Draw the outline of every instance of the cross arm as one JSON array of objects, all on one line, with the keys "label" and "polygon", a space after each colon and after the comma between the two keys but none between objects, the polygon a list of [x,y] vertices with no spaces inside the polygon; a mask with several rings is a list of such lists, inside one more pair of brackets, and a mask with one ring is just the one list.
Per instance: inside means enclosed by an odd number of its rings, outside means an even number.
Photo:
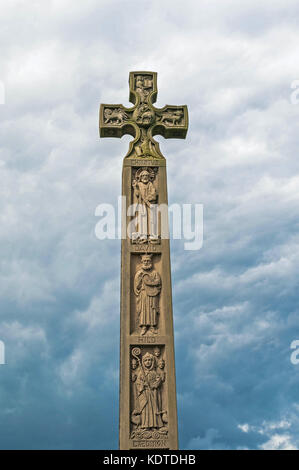
[{"label": "cross arm", "polygon": [[162,135],[165,139],[172,138],[185,138],[187,133],[188,127],[188,110],[186,105],[177,106],[171,105],[167,105],[160,109],[154,107],[156,118],[155,123],[152,129],[152,136],[158,135]]},{"label": "cross arm", "polygon": [[136,132],[133,122],[129,122],[132,118],[132,110],[129,109],[120,104],[101,104],[100,107],[99,125],[100,137],[115,137],[120,138],[124,135],[127,134],[131,135],[135,138]]}]

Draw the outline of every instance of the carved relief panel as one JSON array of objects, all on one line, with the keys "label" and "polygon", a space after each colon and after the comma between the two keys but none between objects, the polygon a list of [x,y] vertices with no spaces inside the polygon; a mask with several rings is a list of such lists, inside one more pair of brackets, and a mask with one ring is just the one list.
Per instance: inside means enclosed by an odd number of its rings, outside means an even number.
[{"label": "carved relief panel", "polygon": [[145,74],[141,73],[142,74],[138,73],[139,74],[134,74],[133,81],[133,88],[134,90],[140,98],[140,102],[142,103],[146,102],[148,98],[150,93],[153,91],[153,86],[154,76],[155,75],[147,73]]},{"label": "carved relief panel", "polygon": [[166,375],[165,346],[140,346],[142,347],[131,346],[131,383],[130,416],[131,428],[130,435],[131,439],[158,440],[167,438],[168,434],[168,412],[166,388]]},{"label": "carved relief panel", "polygon": [[131,234],[132,243],[139,244],[160,244],[160,230],[158,206],[159,200],[158,169],[157,167],[144,167],[132,168],[132,196],[131,203],[134,208],[134,218],[135,224],[132,225],[132,236]]},{"label": "carved relief panel", "polygon": [[[161,254],[144,253],[142,254],[131,254],[131,284],[132,288],[131,301],[131,333],[139,335],[141,337],[155,337],[155,335],[162,333],[164,324],[163,311],[161,308],[161,294],[163,290],[163,284],[161,276]],[[147,342],[155,342],[154,340]]]}]

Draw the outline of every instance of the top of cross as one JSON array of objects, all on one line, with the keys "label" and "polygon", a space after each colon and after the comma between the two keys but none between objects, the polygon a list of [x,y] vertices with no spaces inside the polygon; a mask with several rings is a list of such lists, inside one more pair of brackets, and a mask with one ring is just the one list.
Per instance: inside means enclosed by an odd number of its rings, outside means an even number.
[{"label": "top of cross", "polygon": [[131,134],[134,138],[130,145],[126,158],[164,158],[159,148],[159,144],[152,137],[159,134],[167,138],[185,138],[188,127],[188,115],[187,106],[183,105],[179,106],[167,105],[160,109],[153,106],[157,97],[157,72],[130,72],[129,79],[130,90],[129,101],[135,105],[131,108],[127,108],[120,104],[101,104],[100,109],[100,137],[121,137],[126,134]]}]

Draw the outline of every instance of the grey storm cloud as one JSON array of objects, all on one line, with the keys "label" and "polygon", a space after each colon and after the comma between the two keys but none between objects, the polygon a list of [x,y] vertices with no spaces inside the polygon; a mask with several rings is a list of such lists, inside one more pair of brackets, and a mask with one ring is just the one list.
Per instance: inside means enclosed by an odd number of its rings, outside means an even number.
[{"label": "grey storm cloud", "polygon": [[6,345],[6,365],[0,365],[0,447],[4,449],[70,449],[117,448],[118,433],[118,393],[120,240],[97,240],[95,210],[99,203],[116,204],[120,192],[122,160],[131,138],[98,140],[98,110],[100,102],[128,105],[128,75],[131,70],[157,70],[159,91],[157,104],[188,104],[190,125],[186,141],[157,139],[167,159],[169,203],[202,203],[204,207],[204,244],[200,251],[184,251],[184,241],[171,240],[180,448],[217,449],[278,449],[299,448],[298,366],[290,363],[290,343],[299,337],[298,286],[299,246],[298,223],[299,192],[298,128],[299,106],[291,103],[292,82],[299,78],[297,63],[299,6],[297,1],[217,1],[157,2],[89,0],[82,2],[54,0],[48,2],[8,1],[1,2],[1,35],[0,79],[5,88],[5,104],[0,104],[0,338]]}]

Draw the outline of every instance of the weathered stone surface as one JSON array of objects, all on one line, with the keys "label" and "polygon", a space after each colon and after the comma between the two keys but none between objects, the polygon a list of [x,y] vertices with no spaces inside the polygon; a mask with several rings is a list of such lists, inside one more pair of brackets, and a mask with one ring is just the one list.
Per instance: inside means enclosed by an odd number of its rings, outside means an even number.
[{"label": "weathered stone surface", "polygon": [[[176,392],[175,373],[169,240],[161,237],[161,230],[155,210],[156,205],[167,204],[166,163],[158,144],[152,137],[159,134],[167,138],[185,138],[188,127],[188,115],[186,106],[175,106],[167,105],[160,109],[153,106],[157,96],[157,74],[153,72],[131,72],[129,77],[130,91],[130,101],[135,105],[131,108],[126,108],[121,105],[102,104],[100,108],[100,137],[120,137],[127,133],[134,137],[123,163],[122,195],[126,197],[126,214],[130,204],[138,204],[136,212],[140,216],[139,220],[131,234],[122,240],[121,283],[120,382],[119,445],[120,449],[155,448],[178,449]],[[133,217],[127,216],[126,227]]]}]

